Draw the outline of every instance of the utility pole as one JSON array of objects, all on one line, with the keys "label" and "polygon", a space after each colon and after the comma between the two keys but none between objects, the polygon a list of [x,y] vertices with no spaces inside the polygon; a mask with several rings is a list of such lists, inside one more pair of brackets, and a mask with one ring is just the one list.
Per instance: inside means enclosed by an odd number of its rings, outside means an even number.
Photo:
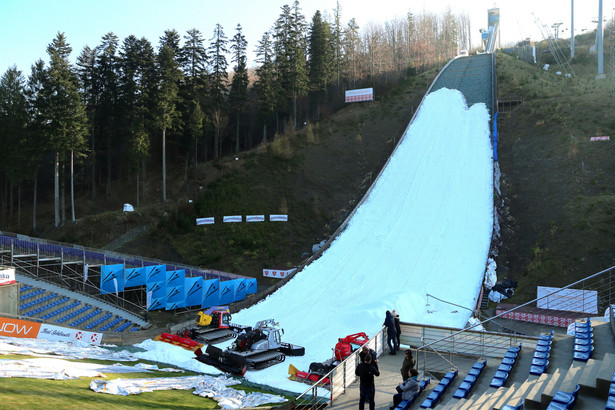
[{"label": "utility pole", "polygon": [[598,72],[596,78],[604,78],[605,76],[603,66],[603,28],[602,30],[603,24],[603,9],[602,7],[603,1],[599,0],[599,12],[597,32],[598,42],[597,40],[598,63]]},{"label": "utility pole", "polygon": [[571,0],[571,51],[571,59],[573,59],[575,54],[575,44],[574,23],[574,0]]},{"label": "utility pole", "polygon": [[554,36],[555,41],[557,41],[558,40],[559,28],[563,23],[559,22],[560,23],[555,23],[551,26],[554,30],[555,35]]}]

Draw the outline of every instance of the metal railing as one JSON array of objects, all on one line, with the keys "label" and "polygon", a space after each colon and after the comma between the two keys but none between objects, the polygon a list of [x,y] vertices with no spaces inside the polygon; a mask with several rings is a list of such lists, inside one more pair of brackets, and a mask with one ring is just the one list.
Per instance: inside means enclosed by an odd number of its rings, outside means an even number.
[{"label": "metal railing", "polygon": [[5,232],[0,232],[0,264],[14,268],[21,274],[64,287],[114,305],[142,316],[146,306],[146,295],[143,287],[137,287],[133,289],[126,289],[117,296],[111,293],[101,295],[100,288],[100,269],[101,265],[122,264],[127,268],[134,268],[147,266],[166,265],[168,270],[184,270],[187,277],[201,276],[205,279],[215,279],[228,280],[246,277],[241,275],[180,264],[170,264],[160,260],[90,248]]},{"label": "metal railing", "polygon": [[[410,325],[402,333],[405,343],[416,346],[416,357],[424,374],[436,374],[445,372],[465,359],[472,358],[502,357],[508,348],[522,343],[526,347],[535,347],[537,338],[544,329],[544,325],[558,326],[563,328],[581,318],[600,316],[610,307],[614,300],[615,267],[611,267],[562,288],[545,288],[544,295],[520,305],[504,305],[507,309],[466,329],[460,330],[449,328],[426,327]],[[508,333],[483,330],[496,324],[508,329]],[[519,319],[513,323],[502,324],[507,319]]]},{"label": "metal railing", "polygon": [[[357,378],[355,371],[359,361],[359,348],[334,369],[325,375],[295,399],[292,404],[294,408],[299,407],[306,407],[314,410],[324,408],[332,404],[334,400],[345,393],[351,384],[355,382]],[[383,329],[367,342],[367,346],[375,351],[378,356],[384,351],[385,343],[385,333]],[[328,387],[323,381],[326,379],[330,380]]]}]

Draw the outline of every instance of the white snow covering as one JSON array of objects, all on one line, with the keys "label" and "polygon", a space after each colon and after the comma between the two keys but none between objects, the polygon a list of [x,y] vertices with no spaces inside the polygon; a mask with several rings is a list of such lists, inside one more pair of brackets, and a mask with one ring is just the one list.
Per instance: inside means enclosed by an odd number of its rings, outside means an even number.
[{"label": "white snow covering", "polygon": [[[493,175],[492,152],[489,135],[489,115],[485,104],[476,104],[468,108],[462,94],[457,90],[441,89],[426,96],[416,117],[367,198],[352,217],[347,227],[320,257],[300,272],[286,285],[258,304],[233,315],[233,322],[251,325],[262,319],[274,318],[285,331],[283,341],[305,346],[307,355],[300,357],[287,357],[286,362],[260,371],[250,371],[245,375],[248,380],[296,392],[303,392],[307,386],[287,380],[288,362],[303,370],[308,370],[310,362],[329,359],[338,338],[361,331],[373,336],[381,329],[386,310],[397,309],[402,321],[461,328],[466,324],[477,301],[488,257],[493,221]],[[456,305],[428,298],[428,294]]]},{"label": "white snow covering", "polygon": [[[286,357],[286,362],[260,371],[248,371],[245,377],[250,381],[298,393],[307,390],[307,385],[288,380],[288,363],[307,371],[310,363],[330,358],[338,338],[361,331],[373,336],[382,328],[386,310],[396,309],[402,321],[432,325],[461,328],[465,326],[477,301],[487,262],[493,223],[493,167],[489,131],[489,115],[485,104],[476,104],[468,108],[462,94],[457,90],[441,89],[426,96],[413,122],[366,199],[358,208],[345,229],[320,257],[300,272],[287,284],[258,304],[233,315],[234,322],[253,326],[257,321],[272,318],[285,330],[283,341],[306,347],[305,357]],[[218,370],[194,360],[193,352],[162,342],[146,341],[138,345],[148,352],[133,353],[136,357],[171,364],[175,367],[213,374],[221,374]]]}]

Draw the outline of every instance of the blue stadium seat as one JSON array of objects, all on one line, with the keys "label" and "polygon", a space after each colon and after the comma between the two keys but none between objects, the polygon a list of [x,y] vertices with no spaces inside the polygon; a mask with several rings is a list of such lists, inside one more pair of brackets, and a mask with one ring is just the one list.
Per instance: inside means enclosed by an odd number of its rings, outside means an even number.
[{"label": "blue stadium seat", "polygon": [[129,321],[127,321],[121,325],[117,328],[114,330],[117,332],[121,332],[123,331],[132,325],[133,324]]},{"label": "blue stadium seat", "polygon": [[575,403],[580,389],[580,385],[578,384],[573,392],[567,392],[558,390],[547,408],[548,409],[556,410],[561,409],[569,409],[573,407]]},{"label": "blue stadium seat", "polygon": [[468,374],[464,379],[453,395],[454,398],[466,398],[482,372],[486,365],[486,360],[482,362],[477,361],[473,366],[472,369],[478,370],[478,374]]}]

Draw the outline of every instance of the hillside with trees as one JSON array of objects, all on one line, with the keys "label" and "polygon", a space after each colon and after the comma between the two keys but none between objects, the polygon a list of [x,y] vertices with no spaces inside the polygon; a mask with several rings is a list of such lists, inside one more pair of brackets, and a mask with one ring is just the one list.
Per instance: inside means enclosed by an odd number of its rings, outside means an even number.
[{"label": "hillside with trees", "polygon": [[[70,63],[71,41],[60,31],[47,47],[48,59],[35,61],[28,76],[13,67],[3,74],[0,86],[0,127],[3,146],[11,148],[2,152],[2,228],[34,233],[41,232],[37,209],[29,213],[27,225],[21,210],[54,199],[54,227],[83,216],[74,205],[75,197],[89,194],[93,208],[97,208],[100,198],[109,198],[120,183],[130,180],[135,188],[130,200],[138,207],[151,203],[152,188],[161,186],[160,199],[167,205],[167,168],[182,167],[189,172],[202,163],[248,151],[273,140],[292,126],[295,130],[329,115],[343,106],[343,92],[350,88],[375,87],[380,94],[402,79],[448,60],[470,38],[466,17],[409,14],[380,26],[374,25],[360,29],[353,18],[343,24],[340,4],[333,10],[315,13],[310,22],[302,13],[299,1],[282,7],[279,17],[256,45],[248,45],[239,23],[229,35],[219,24],[214,27],[209,42],[199,27],[182,35],[173,29],[164,30],[157,44],[133,35],[121,39],[111,32],[104,35],[99,45],[80,50],[74,66]],[[257,67],[248,68],[247,47],[256,49]],[[160,169],[161,179],[151,178]]]}]

